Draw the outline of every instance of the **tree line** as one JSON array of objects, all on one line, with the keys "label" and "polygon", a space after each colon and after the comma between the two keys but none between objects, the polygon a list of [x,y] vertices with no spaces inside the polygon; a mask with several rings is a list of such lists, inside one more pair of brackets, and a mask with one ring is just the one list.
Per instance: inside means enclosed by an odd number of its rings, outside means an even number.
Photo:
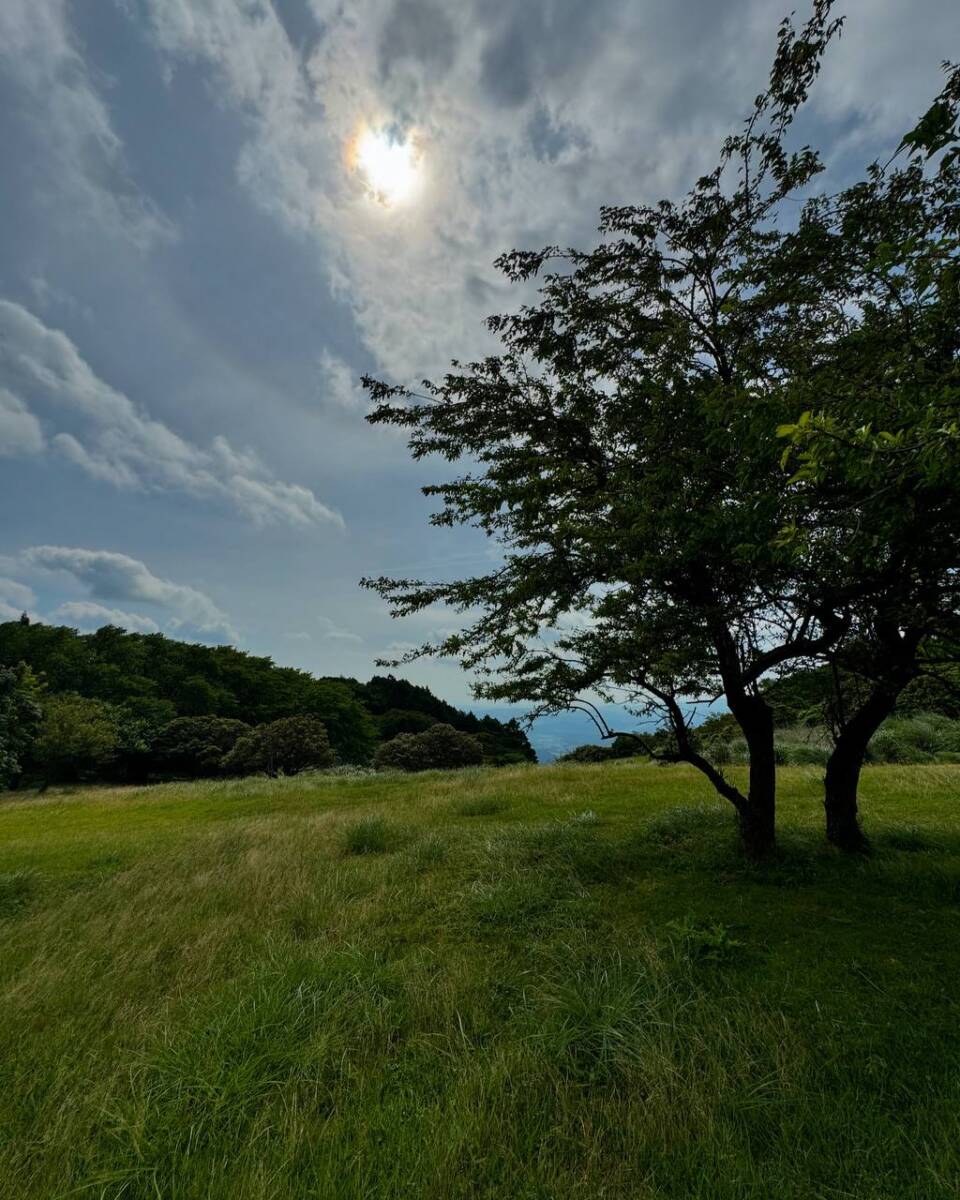
[{"label": "tree line", "polygon": [[25,780],[98,779],[133,782],[159,778],[290,771],[333,763],[370,764],[380,748],[398,739],[422,737],[438,726],[449,727],[472,740],[478,760],[493,766],[536,760],[529,741],[516,722],[476,716],[444,702],[427,689],[391,675],[377,676],[365,683],[349,678],[321,678],[230,647],[182,642],[159,634],[130,633],[111,625],[89,633],[25,620],[0,624],[0,785]]}]

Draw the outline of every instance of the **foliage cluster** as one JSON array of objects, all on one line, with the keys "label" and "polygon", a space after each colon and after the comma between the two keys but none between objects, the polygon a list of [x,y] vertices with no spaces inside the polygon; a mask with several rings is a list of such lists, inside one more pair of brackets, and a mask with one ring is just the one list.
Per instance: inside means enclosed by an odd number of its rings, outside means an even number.
[{"label": "foliage cluster", "polygon": [[242,775],[264,773],[270,776],[298,774],[304,770],[326,768],[334,765],[336,756],[331,746],[324,724],[314,716],[280,718],[241,735],[221,762],[224,773]]},{"label": "foliage cluster", "polygon": [[20,774],[24,756],[32,743],[41,718],[40,688],[35,676],[25,664],[20,663],[15,666],[0,667],[0,789],[5,787]]},{"label": "foliage cluster", "polygon": [[379,769],[395,769],[412,772],[436,769],[452,769],[481,765],[484,760],[483,748],[478,738],[458,730],[447,724],[437,723],[423,732],[415,734],[402,733],[382,745],[375,754],[374,765]]},{"label": "foliage cluster", "polygon": [[[462,712],[422,688],[391,676],[374,677],[367,683],[341,678],[319,678],[228,647],[182,643],[159,634],[135,634],[109,625],[91,634],[33,622],[0,623],[0,787],[16,781],[24,772],[43,781],[98,778],[130,782],[169,777],[209,777],[242,770],[290,773],[307,765],[371,762],[376,747],[401,732],[422,733],[440,722],[475,737],[488,765],[504,765],[536,759],[528,740],[516,722]],[[241,737],[245,744],[226,762]],[[305,736],[322,725],[325,733]],[[41,730],[40,701],[46,714]]]}]

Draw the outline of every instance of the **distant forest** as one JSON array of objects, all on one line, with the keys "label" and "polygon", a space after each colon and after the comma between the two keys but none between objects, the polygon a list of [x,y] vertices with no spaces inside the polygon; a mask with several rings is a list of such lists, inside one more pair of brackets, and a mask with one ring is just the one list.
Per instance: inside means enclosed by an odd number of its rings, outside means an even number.
[{"label": "distant forest", "polygon": [[429,689],[389,675],[372,677],[367,683],[344,677],[319,677],[228,646],[212,646],[179,641],[160,634],[129,633],[111,625],[87,634],[68,627],[22,621],[0,623],[0,669],[25,665],[35,679],[41,706],[69,708],[66,697],[76,699],[86,723],[106,720],[114,731],[111,753],[76,763],[76,777],[137,781],[174,774],[162,752],[165,731],[182,718],[216,718],[257,728],[288,717],[320,719],[339,763],[369,764],[380,746],[400,734],[419,734],[436,725],[447,725],[477,738],[486,764],[498,766],[537,760],[534,750],[517,722],[474,716],[439,699]]}]

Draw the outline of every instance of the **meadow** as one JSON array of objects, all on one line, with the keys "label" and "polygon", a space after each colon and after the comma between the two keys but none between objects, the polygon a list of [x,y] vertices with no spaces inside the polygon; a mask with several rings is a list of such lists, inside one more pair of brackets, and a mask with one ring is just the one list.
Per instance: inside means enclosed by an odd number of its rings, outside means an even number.
[{"label": "meadow", "polygon": [[960,766],[868,767],[861,788],[873,857],[843,860],[822,841],[819,768],[782,769],[780,850],[771,862],[752,866],[740,856],[729,813],[691,769],[628,762],[402,775],[321,776],[8,794],[0,798],[0,1194],[7,1200],[77,1196],[185,1200],[576,1199],[901,1200],[960,1195]]}]

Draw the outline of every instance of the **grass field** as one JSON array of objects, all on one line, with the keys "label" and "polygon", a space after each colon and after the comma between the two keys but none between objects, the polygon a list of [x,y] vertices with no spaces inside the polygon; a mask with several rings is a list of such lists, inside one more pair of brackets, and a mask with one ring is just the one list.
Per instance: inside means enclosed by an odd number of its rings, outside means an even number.
[{"label": "grass field", "polygon": [[543,1200],[936,1198],[960,1195],[960,767],[868,768],[863,784],[865,818],[877,849],[871,861],[842,861],[821,842],[817,769],[783,769],[781,853],[771,865],[749,866],[738,856],[729,814],[692,772],[627,763],[395,777],[230,782],[0,798],[0,1196],[263,1200],[276,1197]]}]

